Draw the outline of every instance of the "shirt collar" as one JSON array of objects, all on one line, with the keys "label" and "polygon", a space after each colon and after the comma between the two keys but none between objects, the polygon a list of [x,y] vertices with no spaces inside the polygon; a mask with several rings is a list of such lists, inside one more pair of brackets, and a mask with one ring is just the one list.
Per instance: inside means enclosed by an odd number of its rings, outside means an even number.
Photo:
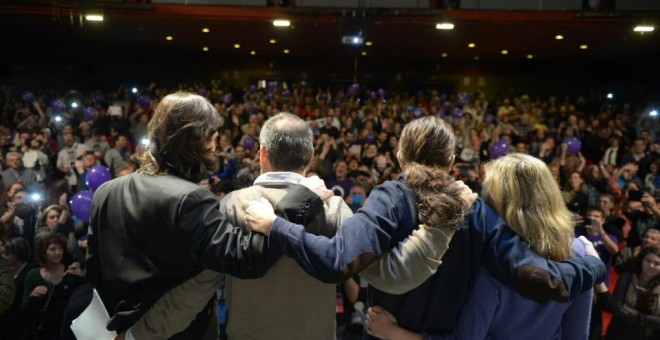
[{"label": "shirt collar", "polygon": [[256,185],[268,186],[295,185],[299,183],[305,177],[297,173],[289,172],[269,172],[262,174],[256,178],[253,184]]}]

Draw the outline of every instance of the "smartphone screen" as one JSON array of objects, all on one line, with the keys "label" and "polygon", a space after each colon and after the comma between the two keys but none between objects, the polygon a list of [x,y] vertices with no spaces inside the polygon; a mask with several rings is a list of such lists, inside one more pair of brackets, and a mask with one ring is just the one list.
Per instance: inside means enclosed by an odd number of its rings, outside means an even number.
[{"label": "smartphone screen", "polygon": [[628,199],[632,201],[641,201],[643,194],[643,192],[642,191],[634,190],[629,190],[628,193]]}]

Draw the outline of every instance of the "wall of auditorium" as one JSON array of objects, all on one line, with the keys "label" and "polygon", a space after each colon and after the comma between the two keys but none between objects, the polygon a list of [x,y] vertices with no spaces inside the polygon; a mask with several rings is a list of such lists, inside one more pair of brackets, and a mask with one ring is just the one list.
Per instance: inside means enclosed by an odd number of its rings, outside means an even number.
[{"label": "wall of auditorium", "polygon": [[37,45],[31,50],[26,47],[16,54],[7,54],[0,62],[0,82],[23,89],[38,90],[34,87],[50,89],[114,89],[120,84],[147,85],[151,80],[170,87],[182,82],[205,82],[216,79],[239,85],[246,85],[261,79],[285,80],[291,83],[303,80],[324,88],[331,86],[333,91],[344,87],[356,81],[369,87],[411,92],[427,88],[434,88],[442,92],[472,91],[481,90],[490,95],[508,95],[524,93],[535,95],[584,93],[593,91],[617,93],[618,97],[634,100],[658,100],[660,68],[652,67],[657,61],[640,59],[635,61],[574,59],[570,60],[532,60],[505,62],[440,59],[409,59],[402,57],[357,57],[346,55],[322,56],[293,56],[248,58],[209,53],[194,53],[150,46],[136,46],[99,44],[82,46],[66,46],[53,50],[44,50]]}]

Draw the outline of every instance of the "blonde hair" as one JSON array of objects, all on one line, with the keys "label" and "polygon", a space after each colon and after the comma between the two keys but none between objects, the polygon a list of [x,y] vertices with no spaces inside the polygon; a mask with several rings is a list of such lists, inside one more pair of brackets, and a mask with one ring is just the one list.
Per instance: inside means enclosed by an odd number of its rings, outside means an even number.
[{"label": "blonde hair", "polygon": [[548,167],[545,163],[538,159],[525,154],[513,153],[500,158],[487,164],[482,195],[487,202],[504,218],[512,229],[531,245],[532,249],[543,256],[556,261],[562,261],[572,256],[572,241],[574,237],[574,230],[570,213],[563,200],[561,192]]}]

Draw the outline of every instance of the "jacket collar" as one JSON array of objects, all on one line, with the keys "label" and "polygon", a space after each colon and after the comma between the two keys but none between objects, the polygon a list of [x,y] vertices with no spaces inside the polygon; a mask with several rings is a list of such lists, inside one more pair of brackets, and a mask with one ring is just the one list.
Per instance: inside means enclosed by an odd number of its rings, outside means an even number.
[{"label": "jacket collar", "polygon": [[268,186],[286,186],[295,185],[299,183],[305,177],[297,173],[289,172],[268,172],[263,174],[256,178],[253,184],[255,185]]}]

